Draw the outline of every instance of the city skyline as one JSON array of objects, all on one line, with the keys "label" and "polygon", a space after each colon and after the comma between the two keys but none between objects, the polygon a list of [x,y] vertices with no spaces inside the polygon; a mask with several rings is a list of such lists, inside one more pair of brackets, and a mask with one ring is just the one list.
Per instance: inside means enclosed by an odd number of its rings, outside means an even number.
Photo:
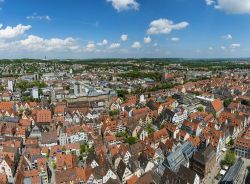
[{"label": "city skyline", "polygon": [[89,0],[83,1],[77,0],[73,2],[68,0],[55,1],[41,0],[36,1],[26,0],[21,1],[13,0],[1,0],[0,5],[0,58],[44,58],[45,54],[48,58],[57,58],[61,59],[70,58],[107,58],[120,57],[124,58],[135,57],[175,57],[194,58],[249,57],[250,53],[250,49],[248,33],[250,26],[248,23],[250,19],[250,2],[246,0],[237,1],[231,0],[176,0],[172,1],[160,0]]}]

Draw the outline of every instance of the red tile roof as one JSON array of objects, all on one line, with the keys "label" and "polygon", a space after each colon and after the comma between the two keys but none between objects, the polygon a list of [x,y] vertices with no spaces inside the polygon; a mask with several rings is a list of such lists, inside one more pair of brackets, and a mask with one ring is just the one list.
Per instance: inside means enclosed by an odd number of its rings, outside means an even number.
[{"label": "red tile roof", "polygon": [[7,175],[3,173],[0,173],[0,184],[7,184],[8,182]]},{"label": "red tile roof", "polygon": [[215,99],[212,103],[212,105],[215,111],[218,112],[222,109],[224,108],[223,103],[220,99]]},{"label": "red tile roof", "polygon": [[14,105],[14,102],[0,102],[0,110],[8,110],[13,109]]},{"label": "red tile roof", "polygon": [[43,109],[45,110],[37,110],[36,115],[36,121],[40,123],[46,123],[51,122],[52,116],[51,111],[47,109]]}]

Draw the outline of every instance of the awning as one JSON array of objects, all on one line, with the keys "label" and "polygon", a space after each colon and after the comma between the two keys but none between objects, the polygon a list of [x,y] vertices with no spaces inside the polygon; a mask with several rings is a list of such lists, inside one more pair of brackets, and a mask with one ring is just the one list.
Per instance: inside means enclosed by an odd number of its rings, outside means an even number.
[{"label": "awning", "polygon": [[224,176],[226,172],[225,170],[220,170],[220,174]]}]

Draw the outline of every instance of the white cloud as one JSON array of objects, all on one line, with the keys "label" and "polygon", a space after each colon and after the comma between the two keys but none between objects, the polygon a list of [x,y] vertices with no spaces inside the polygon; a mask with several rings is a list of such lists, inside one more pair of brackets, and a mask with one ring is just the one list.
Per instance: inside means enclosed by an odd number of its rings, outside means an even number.
[{"label": "white cloud", "polygon": [[97,43],[98,46],[103,46],[108,44],[108,40],[105,39],[101,42]]},{"label": "white cloud", "polygon": [[230,47],[231,49],[235,49],[240,47],[241,45],[237,43],[235,44],[231,44]]},{"label": "white cloud", "polygon": [[25,25],[20,24],[15,27],[13,27],[7,26],[7,27],[3,29],[2,27],[3,27],[2,23],[0,26],[0,39],[9,39],[17,37],[24,34],[24,33],[30,29],[31,29],[31,26],[29,25],[25,26]]},{"label": "white cloud", "polygon": [[205,0],[206,4],[210,6],[211,5],[215,4],[215,1],[213,0]]},{"label": "white cloud", "polygon": [[71,37],[70,37],[63,39],[56,38],[46,39],[33,35],[29,35],[26,39],[22,40],[16,42],[17,46],[20,46],[20,49],[26,49],[34,51],[46,51],[63,50],[76,50],[80,47],[76,44],[76,40]]},{"label": "white cloud", "polygon": [[225,40],[231,40],[233,38],[231,34],[226,34],[228,35],[224,35],[223,38]]},{"label": "white cloud", "polygon": [[48,15],[39,15],[36,13],[32,14],[34,15],[28,16],[27,15],[26,19],[31,20],[45,20],[50,21],[51,19],[52,18]]},{"label": "white cloud", "polygon": [[112,49],[119,48],[120,47],[120,43],[112,43],[109,48]]},{"label": "white cloud", "polygon": [[148,36],[149,37],[144,37],[144,43],[147,44],[151,43],[152,39]]},{"label": "white cloud", "polygon": [[90,52],[94,52],[96,49],[96,45],[94,43],[90,42],[89,42],[84,50],[85,51]]},{"label": "white cloud", "polygon": [[128,39],[128,35],[124,34],[122,35],[121,36],[121,40],[123,41],[127,41]]},{"label": "white cloud", "polygon": [[137,41],[133,43],[131,47],[137,49],[141,48],[141,46],[140,42]]},{"label": "white cloud", "polygon": [[228,49],[224,46],[219,47],[224,51],[226,51]]},{"label": "white cloud", "polygon": [[139,8],[139,3],[136,2],[136,0],[107,0],[107,2],[111,2],[113,7],[114,7],[114,10],[115,8],[118,12],[131,9],[138,10]]},{"label": "white cloud", "polygon": [[176,42],[177,42],[181,39],[177,37],[173,37],[172,36],[171,41]]},{"label": "white cloud", "polygon": [[248,0],[217,0],[217,4],[214,7],[217,9],[219,9],[228,13],[235,14],[250,14],[250,1]]},{"label": "white cloud", "polygon": [[147,31],[148,34],[167,34],[171,33],[172,30],[178,30],[186,28],[189,24],[188,22],[181,22],[176,24],[175,25],[173,21],[166,19],[157,19],[159,20],[155,20],[150,23],[149,28]]},{"label": "white cloud", "polygon": [[209,47],[208,50],[211,51],[213,50],[213,47]]}]

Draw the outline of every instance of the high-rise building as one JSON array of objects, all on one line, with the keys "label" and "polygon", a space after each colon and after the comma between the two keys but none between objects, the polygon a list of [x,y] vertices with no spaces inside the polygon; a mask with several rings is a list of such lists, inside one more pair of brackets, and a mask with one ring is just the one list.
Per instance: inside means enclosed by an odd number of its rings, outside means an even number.
[{"label": "high-rise building", "polygon": [[12,80],[8,80],[8,90],[13,92],[14,90],[14,81]]},{"label": "high-rise building", "polygon": [[32,98],[35,99],[39,99],[39,92],[38,87],[33,87],[32,90]]},{"label": "high-rise building", "polygon": [[34,80],[39,80],[39,74],[34,74]]},{"label": "high-rise building", "polygon": [[82,87],[80,83],[76,82],[74,85],[74,92],[75,96],[80,96],[78,95],[82,94],[82,88],[81,90]]}]

